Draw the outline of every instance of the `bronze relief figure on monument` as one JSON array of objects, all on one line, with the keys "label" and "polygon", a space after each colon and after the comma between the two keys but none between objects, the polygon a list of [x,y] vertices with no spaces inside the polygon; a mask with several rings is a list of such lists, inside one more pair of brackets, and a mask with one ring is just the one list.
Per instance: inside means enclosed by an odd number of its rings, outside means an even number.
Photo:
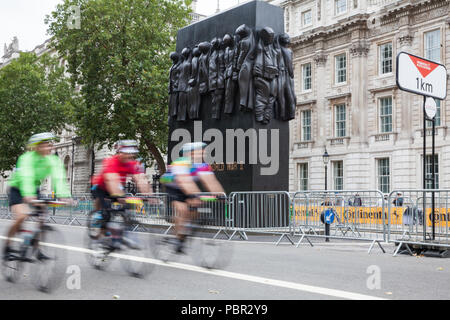
[{"label": "bronze relief figure on monument", "polygon": [[234,105],[235,97],[237,86],[237,78],[232,77],[235,71],[236,57],[235,40],[231,35],[227,34],[223,37],[223,41],[225,48],[224,56],[225,70],[225,94],[224,113],[228,114],[232,114],[234,109]]},{"label": "bronze relief figure on monument", "polygon": [[193,120],[198,119],[199,115],[200,104],[199,81],[199,59],[201,54],[200,50],[197,45],[193,50],[193,57],[191,63],[191,76],[188,83],[189,85],[188,93],[189,113],[189,118]]},{"label": "bronze relief figure on monument", "polygon": [[203,42],[198,45],[201,54],[199,58],[198,83],[199,91],[199,95],[204,95],[208,93],[208,86],[209,78],[208,74],[209,66],[209,57],[211,46],[212,45],[208,42]]},{"label": "bronze relief figure on monument", "polygon": [[274,39],[274,32],[271,28],[267,27],[260,31],[260,37],[256,52],[256,58],[253,70],[254,81],[255,85],[255,109],[256,121],[268,124],[272,118],[278,91],[278,79],[279,74],[278,63],[279,59],[278,54],[273,45]]},{"label": "bronze relief figure on monument", "polygon": [[187,47],[182,50],[181,55],[172,52],[171,57],[173,64],[170,70],[169,107],[169,115],[178,121],[195,120],[200,118],[200,108],[206,108],[212,119],[220,120],[222,113],[232,115],[237,111],[242,112],[254,112],[256,122],[266,125],[274,118],[283,121],[292,120],[295,116],[296,98],[294,88],[293,55],[292,50],[288,48],[290,43],[289,35],[283,33],[276,35],[273,29],[269,27],[265,27],[260,30],[254,30],[243,23],[235,30],[235,34],[218,35],[209,42],[205,41],[198,44],[192,49]]},{"label": "bronze relief figure on monument", "polygon": [[290,43],[290,38],[288,34],[284,33],[285,34],[278,35],[275,43],[277,51],[279,51],[279,72],[280,70],[279,79],[278,96],[276,112],[276,118],[286,121],[291,120],[295,118],[296,98],[294,84],[293,57],[292,50],[287,47]]},{"label": "bronze relief figure on monument", "polygon": [[221,38],[215,37],[211,42],[212,47],[211,50],[212,51],[209,60],[209,90],[212,96],[211,109],[211,117],[214,119],[220,119],[221,112],[223,108],[223,102],[225,90],[224,75],[225,71],[223,46]]},{"label": "bronze relief figure on monument", "polygon": [[172,59],[173,64],[170,70],[169,81],[169,117],[174,117],[177,115],[177,111],[179,98],[179,93],[178,88],[180,68],[180,55],[173,51],[170,55],[171,61]]},{"label": "bronze relief figure on monument", "polygon": [[182,57],[182,61],[180,69],[179,83],[178,84],[179,98],[177,116],[177,121],[186,121],[187,117],[188,107],[189,102],[188,99],[188,94],[189,84],[188,84],[191,74],[191,62],[192,58],[191,53],[191,49],[187,48],[184,48],[181,53]]},{"label": "bronze relief figure on monument", "polygon": [[254,60],[255,41],[253,31],[244,24],[237,28],[236,33],[240,39],[238,46],[237,55],[236,69],[238,73],[238,78],[240,98],[240,109],[243,111],[252,111],[254,107],[254,88],[252,76],[252,72]]}]

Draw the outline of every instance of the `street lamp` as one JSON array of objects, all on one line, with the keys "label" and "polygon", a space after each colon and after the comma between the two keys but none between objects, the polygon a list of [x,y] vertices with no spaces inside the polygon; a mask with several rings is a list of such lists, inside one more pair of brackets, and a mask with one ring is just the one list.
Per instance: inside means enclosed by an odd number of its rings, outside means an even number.
[{"label": "street lamp", "polygon": [[325,167],[325,192],[327,189],[327,168],[329,160],[329,155],[326,149],[325,148],[325,153],[323,155],[323,160]]},{"label": "street lamp", "polygon": [[[328,191],[327,190],[327,169],[329,161],[329,155],[325,147],[325,152],[323,155],[323,162],[325,166],[325,191]],[[330,233],[330,226],[326,221],[325,216],[325,212],[324,215],[325,231],[325,235],[328,236]],[[326,192],[325,193],[325,207],[327,204],[327,199]],[[325,239],[326,242],[329,242],[329,238],[327,237]]]}]

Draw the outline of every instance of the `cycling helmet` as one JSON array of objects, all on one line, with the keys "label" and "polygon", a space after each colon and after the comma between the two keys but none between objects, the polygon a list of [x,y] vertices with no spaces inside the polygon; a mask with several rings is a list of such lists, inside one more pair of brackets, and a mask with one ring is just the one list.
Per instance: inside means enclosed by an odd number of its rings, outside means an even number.
[{"label": "cycling helmet", "polygon": [[135,154],[139,152],[138,148],[138,144],[137,141],[133,140],[121,140],[117,142],[116,147],[117,152],[122,153],[124,153]]},{"label": "cycling helmet", "polygon": [[182,150],[182,154],[184,155],[189,152],[196,150],[202,149],[206,147],[206,143],[202,142],[194,142],[192,143],[188,143],[184,145],[183,144]]},{"label": "cycling helmet", "polygon": [[30,138],[28,141],[28,146],[32,147],[35,146],[39,145],[40,143],[48,141],[52,141],[56,139],[56,138],[53,134],[49,132],[44,132],[46,133],[42,133],[36,134],[30,137]]}]

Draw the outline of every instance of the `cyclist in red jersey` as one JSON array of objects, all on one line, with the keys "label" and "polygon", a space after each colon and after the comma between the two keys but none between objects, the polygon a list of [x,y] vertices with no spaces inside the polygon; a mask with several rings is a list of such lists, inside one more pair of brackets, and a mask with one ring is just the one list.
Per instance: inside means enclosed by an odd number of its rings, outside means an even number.
[{"label": "cyclist in red jersey", "polygon": [[124,202],[125,191],[124,187],[128,176],[131,176],[136,185],[139,193],[151,194],[150,186],[143,171],[143,166],[135,158],[138,152],[137,142],[133,140],[122,140],[117,143],[117,154],[109,158],[103,160],[101,173],[92,178],[92,191],[95,201],[95,209],[103,214],[102,235],[104,235],[106,224],[109,222],[110,218],[107,210],[101,210],[110,208],[110,199],[116,199],[120,202]]}]

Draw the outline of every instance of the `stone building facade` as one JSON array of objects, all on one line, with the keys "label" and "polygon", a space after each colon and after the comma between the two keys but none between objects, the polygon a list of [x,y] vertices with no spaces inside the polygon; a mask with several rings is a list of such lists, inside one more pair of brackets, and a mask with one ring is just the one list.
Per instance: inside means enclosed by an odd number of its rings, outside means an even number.
[{"label": "stone building facade", "polygon": [[[404,51],[442,63],[450,72],[450,0],[403,0],[397,1],[369,0],[288,0],[281,3],[285,10],[286,31],[290,34],[295,58],[295,80],[298,102],[296,119],[291,121],[290,190],[323,190],[325,183],[325,167],[322,157],[326,149],[330,157],[327,179],[328,189],[376,189],[386,193],[395,189],[422,188],[423,140],[423,97],[399,90],[396,84],[396,57],[399,52]],[[436,183],[440,189],[450,188],[450,95],[445,101],[438,101],[438,113],[436,121]],[[431,130],[427,130],[426,173],[431,176]]]}]

